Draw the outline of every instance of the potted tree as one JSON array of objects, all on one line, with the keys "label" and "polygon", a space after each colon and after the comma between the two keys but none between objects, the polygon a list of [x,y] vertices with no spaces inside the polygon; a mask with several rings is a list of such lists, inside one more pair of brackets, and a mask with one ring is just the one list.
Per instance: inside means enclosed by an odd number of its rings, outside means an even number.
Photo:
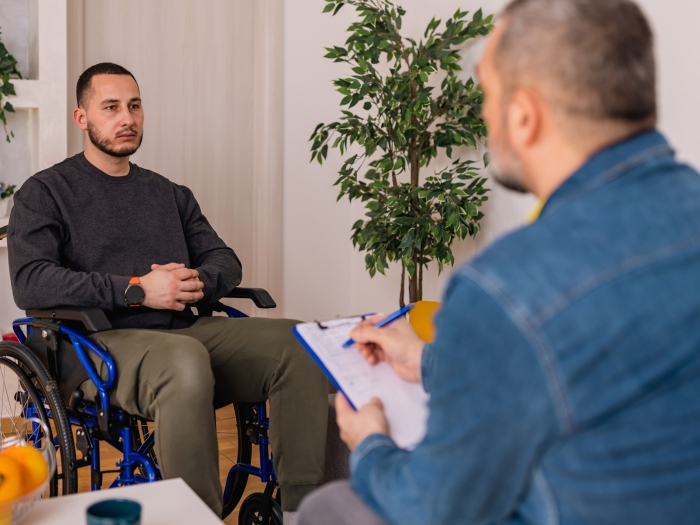
[{"label": "potted tree", "polygon": [[474,80],[460,78],[460,50],[466,42],[487,34],[493,28],[493,18],[476,11],[469,20],[469,13],[459,9],[444,25],[436,17],[430,21],[422,39],[418,41],[401,35],[404,9],[388,0],[326,0],[325,12],[337,13],[344,5],[353,6],[360,18],[348,28],[349,37],[344,45],[327,48],[327,58],[350,65],[353,75],[333,82],[341,96],[342,117],[336,122],[318,125],[311,136],[312,161],[324,162],[330,148],[338,148],[345,159],[335,184],[339,187],[338,201],[346,195],[350,201],[358,199],[365,203],[367,219],[356,221],[352,228],[352,243],[366,253],[365,262],[370,275],[384,273],[390,262],[401,262],[402,270],[399,304],[405,305],[405,280],[408,273],[409,302],[422,301],[423,270],[434,260],[440,270],[455,263],[451,247],[455,240],[477,235],[483,214],[478,208],[488,199],[477,161],[457,157],[444,169],[422,177],[422,172],[443,150],[451,160],[458,151],[477,150],[488,132],[480,113],[484,95]]}]

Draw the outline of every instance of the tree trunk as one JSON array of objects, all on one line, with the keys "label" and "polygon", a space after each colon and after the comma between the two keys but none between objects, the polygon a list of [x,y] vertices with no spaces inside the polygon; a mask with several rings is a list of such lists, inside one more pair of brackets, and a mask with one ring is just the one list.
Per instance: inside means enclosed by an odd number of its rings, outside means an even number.
[{"label": "tree trunk", "polygon": [[[411,185],[415,187],[419,187],[420,181],[419,177],[420,171],[420,161],[418,148],[419,146],[417,125],[418,121],[416,115],[411,115],[411,123],[413,130],[412,137],[409,144],[409,152],[411,175]],[[419,277],[420,266],[419,265],[419,256],[414,254],[412,259],[415,265],[415,272],[409,279],[409,302],[414,303],[421,300],[422,292],[422,281]],[[414,100],[417,96],[417,87],[415,81],[410,81],[411,95]]]},{"label": "tree trunk", "polygon": [[400,296],[399,300],[400,304],[400,308],[401,308],[405,307],[406,303],[405,302],[405,278],[406,270],[405,265],[404,267],[402,262],[401,282],[400,291]]},{"label": "tree trunk", "polygon": [[414,264],[416,265],[416,269],[413,275],[409,279],[409,302],[414,303],[420,300],[421,291],[419,287],[419,279],[418,256],[414,255],[413,260]]},{"label": "tree trunk", "polygon": [[424,267],[423,262],[423,250],[421,247],[420,258],[419,257],[420,264],[417,273],[419,273],[418,286],[418,301],[422,301],[423,299],[422,293],[423,289],[423,271]]}]

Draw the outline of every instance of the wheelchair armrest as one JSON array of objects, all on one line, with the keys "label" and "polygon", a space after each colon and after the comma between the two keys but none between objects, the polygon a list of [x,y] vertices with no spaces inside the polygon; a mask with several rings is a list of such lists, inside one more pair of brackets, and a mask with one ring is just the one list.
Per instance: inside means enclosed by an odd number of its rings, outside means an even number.
[{"label": "wheelchair armrest", "polygon": [[77,321],[82,323],[88,331],[95,332],[109,330],[113,327],[102,310],[95,308],[65,307],[58,307],[53,309],[37,310],[29,310],[25,312],[28,317],[43,319],[49,319],[69,321]]},{"label": "wheelchair armrest", "polygon": [[7,224],[6,226],[0,227],[0,240],[6,238],[8,229],[8,228]]},{"label": "wheelchair armrest", "polygon": [[225,297],[232,298],[238,298],[251,299],[258,308],[267,309],[276,308],[277,305],[268,292],[261,288],[246,288],[236,287]]}]

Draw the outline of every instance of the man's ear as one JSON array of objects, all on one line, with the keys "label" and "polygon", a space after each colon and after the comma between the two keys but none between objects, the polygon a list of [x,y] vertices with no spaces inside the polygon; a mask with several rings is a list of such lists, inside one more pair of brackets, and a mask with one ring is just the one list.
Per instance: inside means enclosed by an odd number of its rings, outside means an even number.
[{"label": "man's ear", "polygon": [[74,121],[77,127],[83,130],[87,130],[87,122],[86,111],[79,107],[74,109],[73,116]]},{"label": "man's ear", "polygon": [[508,109],[508,118],[507,123],[510,142],[513,148],[518,151],[522,151],[534,145],[538,140],[542,131],[543,117],[543,110],[541,97],[536,93],[527,89],[518,89],[512,96]]}]

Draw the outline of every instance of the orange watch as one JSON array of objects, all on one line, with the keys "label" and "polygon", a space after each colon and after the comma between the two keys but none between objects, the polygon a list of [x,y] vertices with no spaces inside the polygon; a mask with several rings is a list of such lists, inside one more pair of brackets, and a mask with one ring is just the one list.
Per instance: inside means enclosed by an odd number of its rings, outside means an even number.
[{"label": "orange watch", "polygon": [[131,307],[140,307],[142,302],[145,298],[145,293],[140,283],[140,278],[136,276],[131,278],[127,287],[125,291],[125,297],[127,304]]}]

